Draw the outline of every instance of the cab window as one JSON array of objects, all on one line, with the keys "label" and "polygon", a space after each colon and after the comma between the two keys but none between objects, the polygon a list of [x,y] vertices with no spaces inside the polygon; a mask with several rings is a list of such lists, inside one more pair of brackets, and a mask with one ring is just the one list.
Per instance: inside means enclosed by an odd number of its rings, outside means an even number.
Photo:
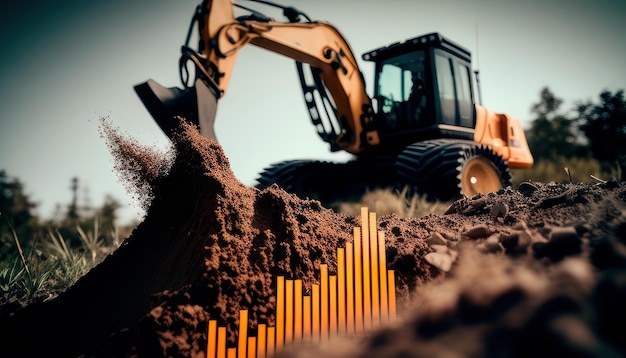
[{"label": "cab window", "polygon": [[474,127],[473,118],[474,108],[471,87],[471,81],[470,68],[466,62],[452,56],[441,50],[435,50],[435,57],[437,84],[437,93],[441,108],[441,119],[442,123],[467,127]]},{"label": "cab window", "polygon": [[394,57],[383,61],[380,65],[377,79],[376,98],[379,103],[378,109],[385,114],[385,119],[389,128],[403,128],[410,129],[424,124],[422,120],[426,115],[425,72],[424,68],[425,52],[420,50]]},{"label": "cab window", "polygon": [[444,55],[439,51],[435,51],[435,59],[437,83],[437,91],[439,100],[441,107],[442,122],[448,124],[455,124],[456,114],[456,100],[453,76],[451,62],[450,58]]},{"label": "cab window", "polygon": [[470,68],[463,63],[457,62],[456,67],[456,84],[458,99],[460,121],[460,125],[468,127],[473,127],[473,113],[474,109],[473,104],[473,100],[471,94],[471,81]]}]

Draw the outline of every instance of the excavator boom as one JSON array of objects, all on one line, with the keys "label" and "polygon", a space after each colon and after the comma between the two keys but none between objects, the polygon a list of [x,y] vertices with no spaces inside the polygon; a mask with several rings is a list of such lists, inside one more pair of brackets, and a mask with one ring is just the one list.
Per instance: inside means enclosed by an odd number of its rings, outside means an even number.
[{"label": "excavator boom", "polygon": [[[136,91],[148,109],[169,136],[177,124],[175,117],[182,117],[199,125],[204,135],[216,140],[214,131],[215,109],[219,98],[226,93],[238,52],[248,44],[257,46],[306,64],[319,70],[319,76],[330,93],[335,105],[336,117],[341,121],[341,125],[336,125],[339,131],[336,144],[343,150],[353,153],[362,152],[364,144],[360,135],[363,131],[363,121],[366,125],[373,121],[371,114],[371,102],[365,90],[365,85],[353,52],[347,42],[336,28],[326,22],[314,22],[298,23],[274,21],[255,12],[248,16],[235,18],[230,0],[205,0],[196,17],[200,28],[199,53],[184,45],[181,62],[192,61],[196,69],[197,77],[193,87],[183,89],[162,87],[152,80],[136,86]],[[366,137],[367,145],[378,145],[376,131],[370,131]],[[214,98],[205,99],[207,93]]]}]

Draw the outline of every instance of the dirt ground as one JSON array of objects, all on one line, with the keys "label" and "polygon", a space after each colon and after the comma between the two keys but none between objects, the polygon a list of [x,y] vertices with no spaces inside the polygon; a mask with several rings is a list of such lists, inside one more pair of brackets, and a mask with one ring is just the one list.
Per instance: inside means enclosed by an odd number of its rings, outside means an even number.
[{"label": "dirt ground", "polygon": [[[331,274],[336,269],[335,250],[352,237],[352,228],[360,225],[360,218],[338,214],[312,200],[302,200],[274,186],[262,191],[242,185],[233,174],[220,145],[200,136],[195,129],[186,126],[176,141],[174,160],[151,155],[138,144],[110,130],[108,134],[113,153],[118,156],[118,171],[148,199],[145,218],[123,245],[70,288],[52,300],[29,306],[0,321],[0,356],[161,357],[204,357],[208,319],[215,319],[229,327],[229,342],[234,342],[239,309],[248,309],[251,333],[259,323],[274,324],[274,277],[303,278],[305,290],[309,290],[321,263],[328,263]],[[455,201],[445,214],[404,220],[392,214],[378,218],[378,228],[386,233],[388,267],[396,271],[399,322],[362,337],[336,338],[319,345],[294,344],[279,352],[280,357],[459,357],[520,357],[531,356],[620,357],[626,354],[623,332],[626,313],[626,184],[608,181],[597,185],[525,183],[516,190],[508,188],[499,192]]]}]

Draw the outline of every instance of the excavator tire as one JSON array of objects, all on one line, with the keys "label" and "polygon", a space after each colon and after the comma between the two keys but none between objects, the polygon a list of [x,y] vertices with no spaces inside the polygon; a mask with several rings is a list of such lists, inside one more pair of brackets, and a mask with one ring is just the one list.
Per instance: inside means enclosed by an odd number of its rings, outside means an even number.
[{"label": "excavator tire", "polygon": [[438,139],[414,143],[406,148],[397,158],[396,165],[398,181],[398,189],[409,188],[408,193],[426,195],[429,200],[439,200],[446,201],[455,200],[464,195],[471,197],[479,193],[487,193],[494,192],[511,185],[511,175],[505,160],[489,147],[470,141],[442,139]]},{"label": "excavator tire", "polygon": [[302,177],[302,172],[308,169],[313,169],[310,167],[317,165],[318,161],[302,160],[289,160],[273,164],[263,170],[256,179],[258,183],[256,187],[261,190],[275,184],[287,191],[296,194],[307,192],[311,191],[307,182],[315,180],[309,174],[306,179]]},{"label": "excavator tire", "polygon": [[[262,190],[276,184],[284,190],[303,199],[312,199],[320,201],[324,207],[333,208],[335,203],[349,201],[358,201],[367,191],[377,187],[393,186],[393,181],[388,179],[389,175],[383,175],[389,182],[381,183],[383,170],[372,170],[371,162],[360,161],[356,160],[341,163],[311,160],[288,160],[273,164],[263,170],[256,179],[258,184],[254,187]],[[377,176],[371,173],[378,173]]]},{"label": "excavator tire", "polygon": [[[328,207],[333,200],[337,191],[341,192],[340,185],[336,178],[342,178],[337,174],[341,167],[334,163],[314,160],[288,160],[273,164],[263,170],[257,179],[258,184],[255,186],[259,189],[265,189],[273,184],[277,185],[287,192],[294,194],[302,199],[312,199],[320,201],[323,205]],[[332,180],[336,182],[329,182]]]}]

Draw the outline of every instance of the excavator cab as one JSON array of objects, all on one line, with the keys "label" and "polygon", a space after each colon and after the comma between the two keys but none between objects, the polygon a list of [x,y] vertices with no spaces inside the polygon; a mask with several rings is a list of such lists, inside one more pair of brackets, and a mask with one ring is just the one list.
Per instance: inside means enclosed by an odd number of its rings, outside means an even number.
[{"label": "excavator cab", "polygon": [[416,141],[441,137],[465,139],[473,140],[473,130],[475,125],[474,100],[471,81],[470,53],[437,33],[431,33],[364,53],[362,59],[375,62],[374,92],[372,96],[382,144],[405,146]]}]

